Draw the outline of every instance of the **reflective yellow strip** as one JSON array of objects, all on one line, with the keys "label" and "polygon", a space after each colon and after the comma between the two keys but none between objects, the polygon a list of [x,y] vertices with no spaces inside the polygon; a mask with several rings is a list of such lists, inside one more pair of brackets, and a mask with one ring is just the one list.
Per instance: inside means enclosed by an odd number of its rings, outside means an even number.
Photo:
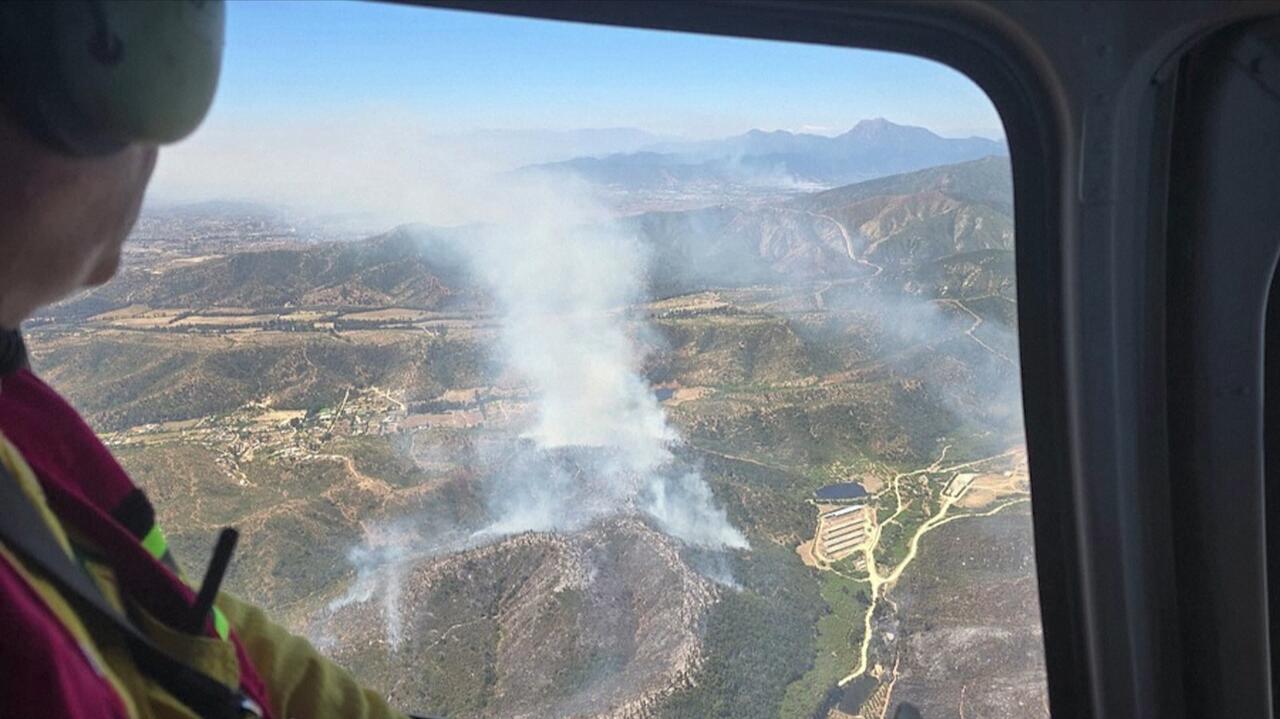
[{"label": "reflective yellow strip", "polygon": [[222,640],[227,641],[229,638],[229,623],[225,615],[217,607],[213,607],[213,621],[216,633]]},{"label": "reflective yellow strip", "polygon": [[[32,572],[0,543],[0,563],[7,563],[42,601],[63,628],[72,636],[89,663],[109,684],[114,693],[124,706],[127,717],[134,718],[140,717],[135,700],[136,695],[130,692],[130,686],[139,680],[136,669],[131,661],[120,661],[121,655],[110,645],[106,646],[115,662],[108,661],[104,655],[104,647],[98,645],[84,625],[79,615],[60,592],[43,575]],[[115,597],[109,595],[107,601],[115,605]]]},{"label": "reflective yellow strip", "polygon": [[166,540],[158,524],[155,524],[141,541],[143,547],[157,560],[161,560],[168,549]]}]

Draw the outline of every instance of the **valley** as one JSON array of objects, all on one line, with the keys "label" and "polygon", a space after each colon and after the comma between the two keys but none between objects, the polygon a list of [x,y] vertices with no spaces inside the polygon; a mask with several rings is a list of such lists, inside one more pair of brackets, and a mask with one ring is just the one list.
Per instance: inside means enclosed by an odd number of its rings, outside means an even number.
[{"label": "valley", "polygon": [[[217,528],[234,524],[244,533],[228,584],[409,710],[455,717],[891,717],[907,704],[928,717],[1042,717],[1044,685],[1017,367],[1012,242],[1006,159],[989,158],[744,206],[663,209],[618,220],[649,249],[642,299],[607,309],[635,350],[632,367],[672,430],[671,463],[700,478],[747,546],[706,547],[675,537],[648,507],[645,489],[571,526],[528,524],[509,532],[494,522],[514,512],[539,513],[539,498],[511,479],[531,472],[574,490],[604,461],[585,449],[529,458],[529,431],[543,411],[540,390],[498,356],[510,316],[456,249],[483,236],[471,229],[405,226],[361,240],[307,239],[240,221],[176,219],[136,241],[117,281],[53,307],[26,327],[35,368],[80,409],[151,497],[176,553],[190,573],[202,567]],[[863,487],[866,534],[839,545],[839,559],[814,550],[822,515],[849,505],[818,500],[814,492],[836,482]],[[181,223],[229,229],[211,244]]]}]

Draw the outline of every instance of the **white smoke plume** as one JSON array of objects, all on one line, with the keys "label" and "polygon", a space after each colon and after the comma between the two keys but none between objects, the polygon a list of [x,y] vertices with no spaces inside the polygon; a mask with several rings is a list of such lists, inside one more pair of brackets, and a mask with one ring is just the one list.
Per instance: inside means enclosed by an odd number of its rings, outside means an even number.
[{"label": "white smoke plume", "polygon": [[[387,641],[393,649],[399,647],[403,639],[403,622],[401,610],[401,582],[405,565],[414,555],[413,548],[420,544],[421,539],[410,526],[377,526],[367,527],[364,542],[350,550],[348,558],[358,569],[357,579],[344,595],[332,601],[327,607],[330,612],[352,604],[368,602],[378,596],[384,618]],[[326,635],[318,643],[324,645],[329,643]]]},{"label": "white smoke plume", "polygon": [[451,527],[426,535],[410,518],[383,524],[373,523],[365,526],[363,541],[349,550],[347,558],[357,571],[355,580],[345,593],[329,602],[323,615],[316,618],[310,633],[311,640],[323,649],[331,648],[335,640],[330,623],[333,613],[347,606],[376,602],[376,609],[382,614],[386,641],[393,651],[399,649],[405,638],[402,592],[403,578],[413,562],[423,558],[464,550],[476,545],[475,538],[458,532]]},{"label": "white smoke plume", "polygon": [[[676,459],[671,449],[681,441],[640,370],[645,355],[635,335],[644,330],[629,310],[644,299],[647,254],[637,238],[627,233],[586,190],[566,178],[509,177],[486,187],[487,201],[458,204],[479,223],[458,247],[427,246],[424,251],[462,252],[475,278],[489,289],[501,314],[501,340],[494,357],[529,386],[536,412],[520,440],[477,455],[486,479],[490,521],[476,531],[434,533],[414,526],[408,518],[389,526],[367,526],[365,540],[347,554],[358,575],[346,593],[329,604],[327,615],[349,605],[376,601],[385,621],[387,643],[396,650],[403,640],[400,582],[415,560],[465,549],[525,531],[573,531],[604,517],[628,513],[647,515],[660,530],[705,553],[749,548],[746,537],[731,524],[702,477]],[[735,584],[725,562],[703,562],[711,578],[730,588]],[[312,637],[322,645],[331,641],[322,616]]]},{"label": "white smoke plume", "polygon": [[[595,449],[611,459],[594,461],[593,477],[535,456],[522,458],[492,483],[494,519],[487,533],[498,535],[529,530],[570,529],[610,513],[643,511],[671,535],[708,547],[746,547],[745,539],[715,505],[710,492],[685,492],[687,470],[673,466],[671,446],[679,441],[638,367],[642,358],[626,309],[643,299],[647,256],[643,248],[587,186],[567,176],[509,172],[512,158],[453,138],[436,137],[412,119],[384,109],[310,123],[300,119],[282,127],[246,129],[236,126],[205,128],[199,142],[185,144],[162,163],[158,185],[169,198],[216,196],[219,168],[240,178],[236,186],[245,196],[277,202],[301,212],[359,212],[383,219],[387,225],[412,222],[479,228],[462,246],[443,249],[464,254],[502,309],[502,346],[495,350],[499,360],[534,388],[537,420],[525,435],[536,453],[574,447]],[[674,496],[694,504],[676,513]],[[187,165],[202,167],[200,174],[184,172]],[[695,533],[689,522],[705,522]]]},{"label": "white smoke plume", "polygon": [[491,225],[468,248],[476,273],[492,291],[502,314],[501,361],[526,381],[533,392],[536,416],[526,435],[535,452],[552,453],[578,448],[589,451],[594,459],[567,469],[537,457],[517,458],[510,474],[495,483],[495,522],[485,531],[495,533],[575,528],[601,515],[638,510],[648,514],[665,532],[692,545],[715,549],[748,547],[744,535],[732,527],[701,477],[677,466],[670,447],[680,440],[639,369],[643,356],[627,309],[643,298],[647,254],[637,238],[622,231],[609,215],[562,179],[526,178],[515,192],[523,197],[522,207],[535,208],[515,225]]}]

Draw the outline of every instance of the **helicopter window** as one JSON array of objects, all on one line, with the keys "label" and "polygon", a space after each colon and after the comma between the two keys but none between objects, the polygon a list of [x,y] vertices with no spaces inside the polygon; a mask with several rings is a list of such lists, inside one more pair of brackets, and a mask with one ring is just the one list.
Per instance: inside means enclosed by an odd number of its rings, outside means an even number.
[{"label": "helicopter window", "polygon": [[659,716],[812,717],[1048,716],[1019,375],[1012,179],[1000,118],[985,95],[964,75],[932,61],[890,53],[585,25],[376,4],[231,3],[223,81],[209,121],[187,142],[165,151],[117,279],[48,309],[26,328],[36,368],[76,403],[153,501],[178,558],[198,567],[220,526],[235,525],[244,533],[227,587],[271,612],[402,707],[454,717],[613,715],[642,708]]}]

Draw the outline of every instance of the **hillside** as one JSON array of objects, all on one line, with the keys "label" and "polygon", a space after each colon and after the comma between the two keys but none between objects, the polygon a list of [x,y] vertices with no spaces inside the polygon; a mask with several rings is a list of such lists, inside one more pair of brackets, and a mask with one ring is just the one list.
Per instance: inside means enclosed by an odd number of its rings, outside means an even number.
[{"label": "hillside", "polygon": [[679,545],[636,520],[618,520],[572,535],[528,534],[442,557],[423,557],[404,566],[402,584],[414,595],[400,631],[415,640],[390,653],[377,600],[353,603],[323,614],[315,623],[318,641],[336,646],[335,657],[361,674],[401,706],[430,706],[449,716],[506,717],[573,716],[616,716],[658,704],[671,687],[686,684],[704,660],[699,629],[721,590],[682,561]]},{"label": "hillside", "polygon": [[[198,261],[131,268],[111,283],[50,308],[36,325],[90,320],[101,329],[92,342],[59,342],[35,349],[46,358],[53,380],[77,387],[79,368],[94,367],[94,384],[77,392],[81,407],[104,429],[229,411],[266,392],[284,406],[316,406],[335,401],[351,384],[404,387],[411,398],[429,398],[461,381],[492,384],[496,379],[484,353],[493,333],[482,319],[491,303],[462,258],[458,243],[479,241],[473,232],[412,226],[358,242],[317,244],[198,257]],[[770,206],[646,214],[623,221],[650,249],[649,290],[659,298],[711,289],[785,284],[828,309],[867,304],[866,289],[892,294],[904,291],[930,298],[974,301],[973,309],[1004,328],[1013,323],[1012,221],[999,199],[1009,183],[1007,162],[991,158],[855,184]],[[748,382],[771,364],[764,358],[802,340],[768,333],[750,341],[753,371],[739,379]],[[698,376],[714,364],[705,339],[674,339],[676,348],[691,340],[704,351],[688,371]],[[752,324],[727,316],[714,322],[752,332]],[[805,359],[798,367],[788,360],[777,365],[812,372]],[[191,339],[175,344],[172,332],[193,333]],[[685,323],[671,322],[672,332],[688,333]],[[255,328],[271,334],[236,333]]]},{"label": "hillside", "polygon": [[[740,590],[730,591],[705,579],[700,558],[636,519],[611,520],[572,534],[536,533],[457,553],[413,552],[386,560],[387,581],[397,576],[399,648],[388,637],[389,610],[382,592],[335,608],[333,602],[361,585],[348,548],[360,545],[369,526],[390,522],[424,541],[475,523],[486,512],[475,464],[511,438],[528,397],[491,370],[482,348],[494,341],[482,318],[455,321],[448,335],[435,338],[414,325],[286,332],[247,328],[204,335],[190,328],[142,332],[88,323],[74,333],[36,333],[36,364],[105,430],[115,452],[155,499],[179,556],[198,567],[217,526],[234,523],[245,534],[230,589],[257,599],[405,706],[452,716],[618,716],[632,706],[636,716],[709,716],[709,706],[731,706],[736,717],[778,717],[787,686],[810,670],[818,636],[812,628],[833,600],[791,549],[812,531],[812,509],[804,502],[815,487],[855,466],[870,476],[929,464],[945,446],[961,456],[987,456],[1017,440],[1003,388],[1008,364],[972,339],[963,306],[916,310],[890,305],[879,291],[850,287],[818,308],[811,288],[722,290],[652,303],[641,310],[653,330],[645,375],[679,393],[668,402],[667,415],[686,440],[678,454],[701,472],[753,548],[727,560]],[[1015,353],[1009,334],[999,331],[984,340],[998,352]]]},{"label": "hillside", "polygon": [[1004,158],[993,157],[858,183],[770,205],[743,208],[726,206],[693,211],[643,214],[627,221],[654,247],[653,284],[663,292],[681,292],[705,286],[731,286],[767,282],[854,278],[884,274],[883,279],[899,285],[909,282],[947,283],[948,257],[979,251],[1013,253],[1013,230],[1009,165]]},{"label": "hillside", "polygon": [[456,233],[417,227],[405,227],[361,241],[287,245],[279,248],[195,255],[163,267],[148,266],[130,267],[108,285],[85,292],[46,310],[46,318],[84,317],[131,305],[144,305],[151,308],[232,308],[283,309],[308,307],[359,308],[403,307],[427,310],[475,310],[481,299],[452,243],[466,240]]},{"label": "hillside", "polygon": [[970,162],[928,169],[848,186],[797,199],[793,205],[846,227],[853,251],[868,261],[883,265],[915,268],[951,255],[981,250],[1013,250],[1012,189],[1007,158],[990,157]]},{"label": "hillside", "polygon": [[[654,295],[665,296],[709,288],[767,283],[862,278],[879,274],[893,286],[956,284],[952,258],[976,252],[1012,253],[1011,175],[1005,158],[992,157],[862,182],[766,205],[719,207],[677,212],[649,212],[620,221],[649,247],[649,282]],[[278,248],[195,256],[167,267],[131,267],[110,284],[82,294],[47,311],[46,318],[82,318],[133,305],[160,308],[348,309],[397,307],[440,312],[474,312],[487,306],[460,251],[460,244],[485,240],[473,230],[406,226],[362,241],[291,245]],[[1011,277],[985,279],[986,284],[1011,284]],[[985,270],[1004,270],[1004,264],[986,262]]]},{"label": "hillside", "polygon": [[[620,221],[648,249],[648,296],[610,315],[634,347],[627,361],[674,434],[672,463],[696,476],[749,546],[708,550],[676,539],[633,498],[620,510],[568,528],[489,533],[499,511],[546,511],[519,480],[529,473],[553,486],[590,487],[595,464],[574,461],[545,476],[521,455],[540,392],[502,362],[503,317],[458,248],[486,237],[481,228],[404,227],[354,243],[270,241],[238,251],[220,234],[211,253],[175,218],[113,283],[59,305],[27,328],[35,367],[81,410],[151,497],[179,558],[197,573],[219,526],[236,525],[244,535],[228,589],[252,598],[407,709],[456,717],[834,717],[832,706],[857,711],[869,691],[890,692],[899,677],[903,699],[926,708],[945,707],[956,684],[930,678],[941,667],[964,665],[973,627],[993,627],[1008,638],[964,691],[974,706],[1000,711],[1038,696],[1042,672],[1027,656],[1037,643],[1034,583],[1017,580],[1031,564],[1017,378],[1012,234],[1005,161],[985,159],[865,182],[781,201],[628,217]],[[908,548],[914,532],[921,554],[897,585],[874,586],[865,564],[814,560],[819,486],[848,480],[866,485],[877,538],[863,552],[884,575],[913,561]],[[960,470],[981,473],[980,486],[955,507],[945,490]],[[980,566],[962,538],[983,535],[991,521],[998,546]],[[860,651],[874,661],[854,691],[836,685],[855,668]],[[1002,618],[983,616],[987,583],[1000,584]],[[977,681],[994,675],[1018,677],[1016,690]],[[936,521],[966,520],[918,542]],[[574,390],[589,391],[591,378],[570,377]],[[228,225],[255,231],[254,217]]]}]

